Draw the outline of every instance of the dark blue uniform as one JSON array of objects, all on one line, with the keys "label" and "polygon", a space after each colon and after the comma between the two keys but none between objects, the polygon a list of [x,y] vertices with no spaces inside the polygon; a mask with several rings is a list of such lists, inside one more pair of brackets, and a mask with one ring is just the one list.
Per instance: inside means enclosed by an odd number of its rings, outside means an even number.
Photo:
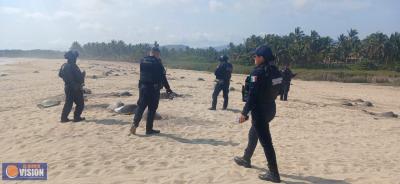
[{"label": "dark blue uniform", "polygon": [[153,56],[147,56],[142,59],[140,63],[140,69],[139,92],[139,99],[137,103],[138,107],[137,107],[133,122],[133,127],[138,127],[140,122],[142,118],[143,113],[146,107],[148,108],[148,112],[146,128],[146,133],[152,132],[153,128],[153,123],[155,114],[158,107],[160,96],[160,91],[164,85],[167,90],[167,92],[170,91],[170,87],[166,78],[166,73],[165,69],[160,60]]},{"label": "dark blue uniform", "polygon": [[216,109],[217,99],[218,96],[222,89],[223,93],[224,102],[223,105],[223,109],[226,109],[228,105],[229,91],[230,82],[231,76],[233,69],[233,67],[231,63],[224,61],[223,60],[218,66],[215,72],[215,75],[217,80],[212,97],[212,105],[211,109]]},{"label": "dark blue uniform", "polygon": [[250,78],[248,97],[245,105],[242,111],[243,115],[247,116],[250,111],[251,113],[252,121],[252,125],[249,131],[248,137],[249,139],[247,147],[245,150],[243,158],[249,162],[253,154],[257,144],[258,140],[259,140],[264,150],[265,156],[268,162],[268,166],[270,170],[275,173],[278,173],[277,163],[275,153],[269,128],[269,122],[275,117],[276,111],[276,107],[275,100],[276,96],[270,94],[272,89],[270,85],[268,85],[266,74],[267,71],[265,70],[266,64],[261,64],[254,69],[251,73]]},{"label": "dark blue uniform", "polygon": [[281,71],[283,79],[282,88],[280,96],[280,100],[287,101],[288,95],[290,88],[291,83],[291,79],[297,75],[295,74],[293,74],[291,70],[288,68],[286,68]]},{"label": "dark blue uniform", "polygon": [[64,92],[65,90],[65,103],[62,112],[61,118],[61,122],[65,122],[69,121],[68,116],[71,110],[74,102],[76,106],[74,113],[74,121],[80,121],[82,112],[83,112],[84,106],[83,90],[82,87],[84,83],[84,76],[76,64],[76,58],[74,59],[68,59],[67,63],[63,64],[60,70],[59,75],[64,81],[65,85]]}]

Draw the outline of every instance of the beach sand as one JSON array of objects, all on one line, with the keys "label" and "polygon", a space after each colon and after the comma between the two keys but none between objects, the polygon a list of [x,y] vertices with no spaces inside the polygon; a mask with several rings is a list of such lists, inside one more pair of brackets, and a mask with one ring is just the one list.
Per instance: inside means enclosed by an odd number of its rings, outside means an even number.
[{"label": "beach sand", "polygon": [[[104,183],[108,184],[131,183],[249,183],[253,184],[269,182],[258,180],[257,175],[266,169],[266,160],[259,144],[252,160],[253,168],[248,170],[233,163],[233,156],[241,156],[247,143],[247,134],[251,123],[237,124],[237,119],[243,106],[241,99],[241,86],[244,82],[245,75],[233,75],[231,84],[236,90],[230,92],[229,111],[221,111],[222,101],[221,93],[216,112],[209,111],[214,81],[213,73],[173,69],[167,69],[169,81],[173,90],[184,97],[171,100],[161,99],[158,111],[164,119],[155,121],[155,127],[163,132],[158,136],[144,136],[145,123],[143,119],[135,136],[127,136],[133,115],[120,115],[108,111],[105,107],[109,104],[119,101],[129,104],[135,104],[138,98],[138,65],[124,62],[91,61],[79,60],[78,65],[87,72],[86,87],[92,90],[93,94],[89,95],[83,115],[88,121],[76,123],[59,123],[63,102],[58,106],[42,109],[38,108],[37,104],[46,98],[63,98],[63,82],[58,76],[58,71],[64,60],[28,59],[8,59],[16,62],[0,65],[0,139],[0,162],[48,162],[48,181],[23,181],[18,183]],[[293,80],[288,102],[277,101],[277,116],[270,124],[279,167],[283,183],[295,184],[304,183],[333,183],[337,184],[356,183],[400,183],[400,118],[380,117],[378,113],[391,111],[400,115],[400,88],[396,87],[328,82],[317,82]],[[127,97],[114,97],[106,94],[128,90],[134,95]],[[356,103],[357,99],[373,102],[374,107],[365,107]],[[103,71],[114,70],[110,76],[103,76]],[[342,106],[343,101],[351,102],[353,106]],[[1,183],[17,183],[10,181],[2,181]]]}]

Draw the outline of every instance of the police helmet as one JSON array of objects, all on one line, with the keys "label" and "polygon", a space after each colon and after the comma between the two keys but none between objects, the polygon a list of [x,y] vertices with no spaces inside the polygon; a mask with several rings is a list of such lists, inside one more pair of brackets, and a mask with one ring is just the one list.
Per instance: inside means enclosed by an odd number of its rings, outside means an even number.
[{"label": "police helmet", "polygon": [[75,58],[79,57],[79,53],[76,51],[71,50],[69,51],[64,54],[64,58],[67,59],[77,59]]},{"label": "police helmet", "polygon": [[266,45],[262,45],[258,47],[257,47],[253,53],[258,56],[263,56],[264,58],[267,62],[272,61],[276,60],[275,59],[275,57],[270,47]]},{"label": "police helmet", "polygon": [[224,55],[220,56],[218,60],[222,62],[227,62],[229,60],[228,56]]}]

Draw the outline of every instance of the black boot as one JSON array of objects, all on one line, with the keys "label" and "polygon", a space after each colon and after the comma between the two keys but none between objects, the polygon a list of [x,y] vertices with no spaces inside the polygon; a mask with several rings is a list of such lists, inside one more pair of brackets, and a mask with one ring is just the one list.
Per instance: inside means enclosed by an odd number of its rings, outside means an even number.
[{"label": "black boot", "polygon": [[228,101],[226,99],[223,104],[223,108],[221,109],[226,110],[228,105]]},{"label": "black boot", "polygon": [[281,182],[279,172],[277,167],[270,167],[269,165],[269,171],[265,171],[267,172],[265,174],[261,174],[259,175],[259,179],[269,181],[276,183],[280,183]]},{"label": "black boot", "polygon": [[130,129],[130,131],[129,135],[132,135],[130,134],[135,135],[136,133],[136,129],[137,127],[133,125]]},{"label": "black boot", "polygon": [[86,119],[83,117],[77,117],[79,118],[74,118],[73,122],[77,122],[84,121]]},{"label": "black boot", "polygon": [[234,157],[234,160],[237,165],[242,166],[246,168],[251,168],[251,163],[250,159],[245,159],[244,157],[240,157],[236,156],[238,157]]},{"label": "black boot", "polygon": [[146,135],[159,134],[160,132],[160,130],[156,130],[152,129],[153,130],[146,130]]},{"label": "black boot", "polygon": [[214,110],[215,112],[216,108],[217,107],[212,107],[207,110]]},{"label": "black boot", "polygon": [[71,120],[67,118],[62,118],[60,122],[63,123],[69,122]]}]

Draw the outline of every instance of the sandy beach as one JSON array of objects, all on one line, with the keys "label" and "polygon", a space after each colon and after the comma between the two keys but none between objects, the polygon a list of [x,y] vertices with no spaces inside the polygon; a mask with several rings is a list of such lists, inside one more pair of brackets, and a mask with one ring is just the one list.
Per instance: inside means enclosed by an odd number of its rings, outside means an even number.
[{"label": "sandy beach", "polygon": [[[28,59],[7,59],[15,62],[0,65],[0,162],[48,162],[48,181],[4,181],[0,183],[103,183],[107,184],[138,183],[200,183],[247,183],[251,184],[268,183],[258,179],[257,175],[266,169],[266,160],[259,144],[252,160],[253,168],[248,170],[233,163],[233,156],[241,156],[247,143],[247,134],[251,123],[237,124],[236,120],[243,106],[241,99],[241,86],[244,82],[245,75],[233,75],[231,85],[235,90],[230,92],[229,111],[221,111],[222,101],[221,93],[216,112],[207,110],[211,103],[211,95],[214,85],[214,74],[206,72],[172,69],[167,70],[169,81],[173,91],[184,97],[161,100],[158,111],[162,118],[154,123],[156,129],[160,129],[162,133],[158,136],[144,136],[146,122],[142,120],[136,136],[127,136],[133,116],[116,114],[106,109],[107,105],[120,101],[126,104],[135,104],[138,98],[137,82],[139,69],[137,64],[122,62],[92,61],[78,60],[78,65],[87,72],[86,85],[93,93],[87,95],[86,107],[83,114],[87,121],[77,123],[59,123],[62,104],[48,108],[38,108],[37,104],[46,99],[62,99],[64,83],[58,76],[58,71],[64,60]],[[390,112],[400,114],[400,87],[328,82],[318,82],[294,80],[291,89],[288,102],[277,101],[277,116],[271,123],[271,131],[283,183],[296,184],[307,183],[332,183],[337,184],[358,183],[362,184],[371,183],[394,184],[400,182],[400,118],[390,117],[381,113]],[[116,92],[129,91],[133,96],[122,97],[107,95]],[[365,106],[365,101],[371,102],[373,106]],[[103,74],[108,71],[112,71],[109,76]]]}]

